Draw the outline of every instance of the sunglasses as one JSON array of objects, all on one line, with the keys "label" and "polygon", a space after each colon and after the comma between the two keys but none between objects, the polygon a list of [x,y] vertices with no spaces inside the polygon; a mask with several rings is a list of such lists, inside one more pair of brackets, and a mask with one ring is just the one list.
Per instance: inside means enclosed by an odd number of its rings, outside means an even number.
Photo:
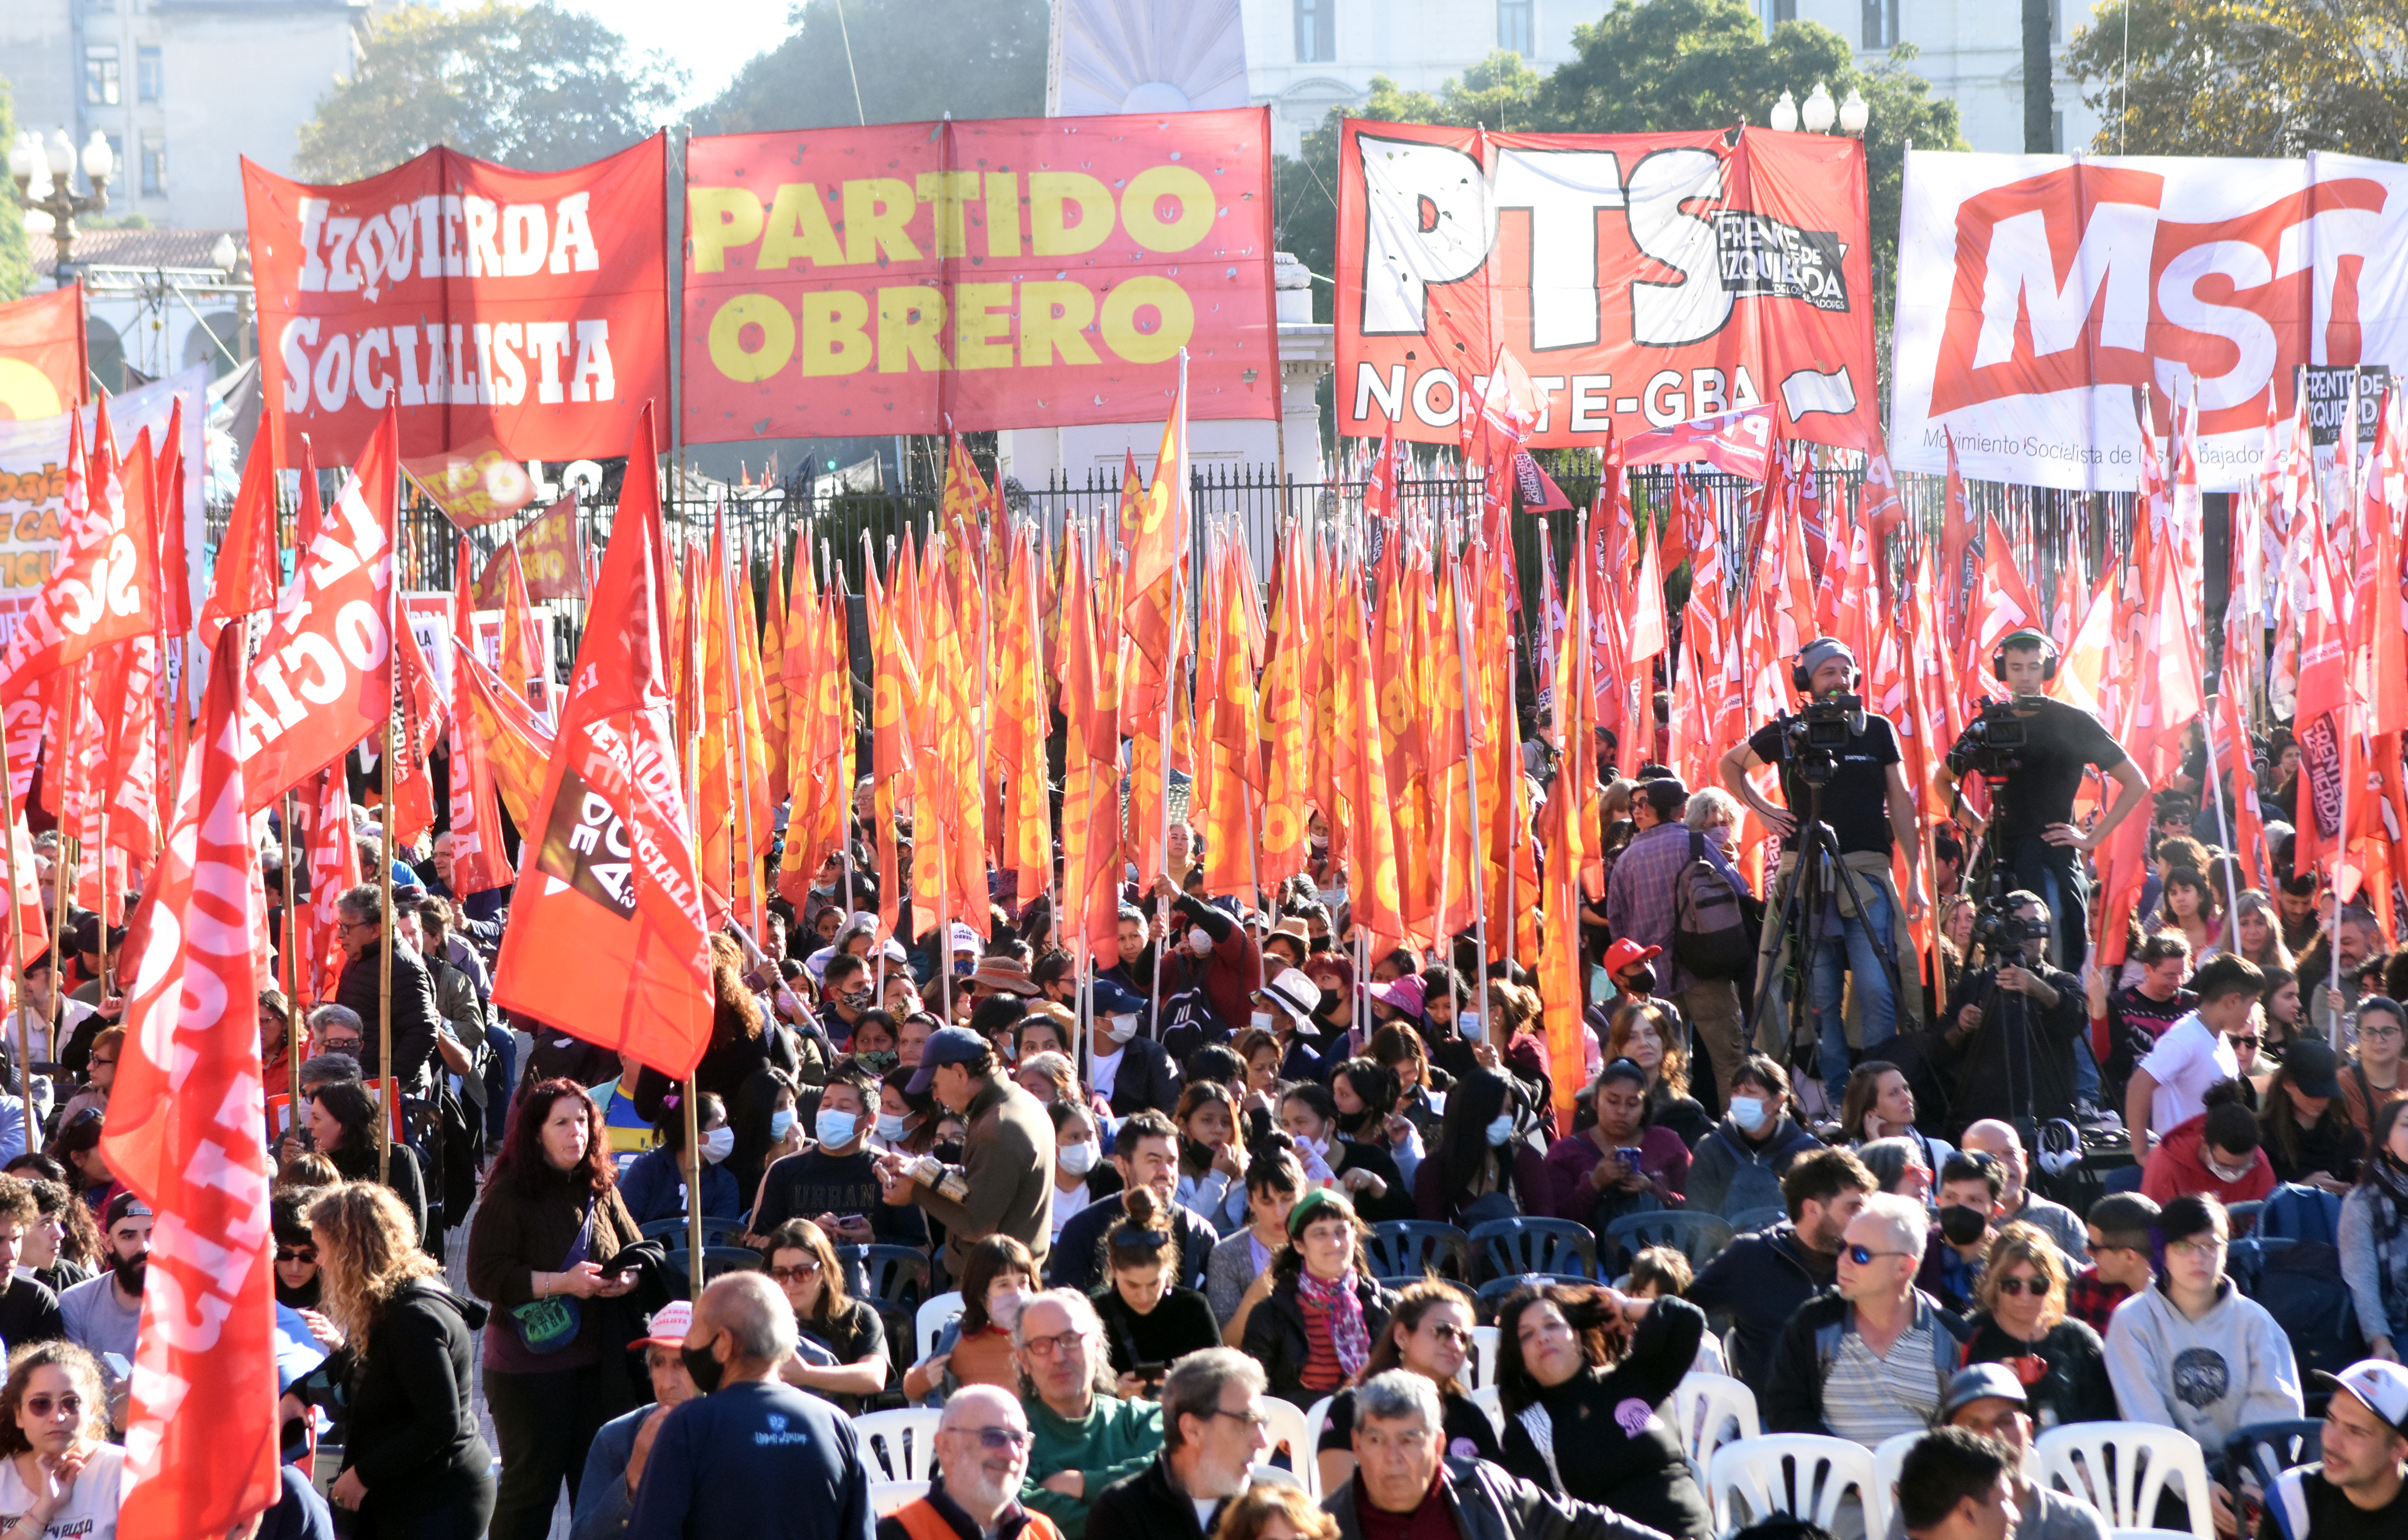
[{"label": "sunglasses", "polygon": [[772,1280],[780,1283],[797,1282],[818,1276],[822,1270],[822,1264],[814,1259],[797,1265],[769,1268],[768,1274]]},{"label": "sunglasses", "polygon": [[1002,1428],[982,1427],[973,1429],[954,1429],[946,1431],[961,1436],[975,1437],[982,1448],[995,1451],[1016,1451],[1033,1445],[1033,1433]]},{"label": "sunglasses", "polygon": [[2237,1048],[2241,1046],[2258,1047],[2262,1042],[2260,1034],[2251,1033],[2233,1036],[2228,1040]]},{"label": "sunglasses", "polygon": [[274,1259],[278,1263],[293,1262],[305,1262],[313,1264],[318,1261],[318,1253],[313,1244],[293,1246],[277,1246]]},{"label": "sunglasses", "polygon": [[1906,1252],[1895,1250],[1877,1250],[1859,1245],[1852,1245],[1846,1248],[1846,1254],[1854,1263],[1860,1266],[1867,1265],[1877,1257],[1891,1258],[1908,1256]]},{"label": "sunglasses", "polygon": [[2046,1284],[2039,1278],[2014,1275],[2000,1277],[1998,1286],[2001,1294],[2013,1297],[2019,1297],[2028,1292],[2034,1298],[2044,1297],[2049,1291]]},{"label": "sunglasses", "polygon": [[83,1403],[79,1395],[69,1393],[53,1396],[46,1392],[28,1395],[23,1402],[24,1409],[34,1418],[46,1419],[57,1415],[79,1418],[83,1409]]}]

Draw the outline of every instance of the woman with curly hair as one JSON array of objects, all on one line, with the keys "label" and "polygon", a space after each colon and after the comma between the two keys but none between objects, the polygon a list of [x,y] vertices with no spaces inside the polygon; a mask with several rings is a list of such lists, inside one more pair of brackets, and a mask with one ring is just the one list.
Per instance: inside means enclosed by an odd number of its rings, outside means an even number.
[{"label": "woman with curly hair", "polygon": [[20,1264],[56,1294],[95,1276],[102,1250],[101,1238],[90,1212],[62,1182],[52,1179],[38,1179],[31,1169],[24,1173],[35,1196],[38,1217],[26,1233]]},{"label": "woman with curly hair", "polygon": [[492,1528],[494,1540],[542,1540],[564,1480],[574,1494],[594,1435],[603,1422],[632,1407],[632,1386],[620,1356],[628,1339],[617,1327],[605,1331],[601,1304],[633,1289],[635,1274],[606,1273],[604,1264],[640,1242],[639,1230],[615,1187],[616,1173],[599,1110],[576,1080],[539,1081],[522,1096],[502,1151],[484,1181],[468,1241],[466,1275],[472,1290],[494,1308],[496,1319],[483,1336],[483,1384],[501,1447],[502,1470]]},{"label": "woman with curly hair", "polygon": [[1706,1326],[1698,1308],[1676,1297],[1637,1302],[1605,1287],[1546,1284],[1515,1290],[1498,1309],[1498,1386],[1507,1416],[1503,1439],[1504,1467],[1553,1492],[1606,1507],[1680,1540],[1704,1540],[1713,1533],[1711,1510],[1698,1486],[1678,1432],[1661,1413],[1666,1401],[1691,1366]]},{"label": "woman with curly hair", "polygon": [[122,1494],[123,1448],[108,1443],[108,1402],[99,1364],[86,1349],[62,1339],[24,1346],[12,1355],[0,1400],[0,1511],[14,1518],[5,1533],[18,1540],[49,1535],[74,1535],[79,1540],[113,1540]]},{"label": "woman with curly hair", "polygon": [[1629,999],[1618,1005],[1611,1017],[1603,1057],[1607,1060],[1628,1058],[1649,1072],[1647,1126],[1670,1130],[1692,1151],[1715,1124],[1689,1091],[1689,1062],[1686,1028],[1674,1007],[1654,999]]},{"label": "woman with curly hair", "polygon": [[389,1188],[370,1182],[351,1182],[318,1195],[307,1215],[320,1262],[324,1312],[341,1331],[351,1350],[348,1426],[341,1471],[330,1491],[335,1504],[358,1513],[364,1533],[382,1540],[482,1533],[494,1510],[491,1452],[480,1437],[473,1399],[469,1334],[488,1322],[484,1308],[450,1291],[439,1265],[417,1248],[409,1216]]},{"label": "woman with curly hair", "polygon": [[2036,1226],[2011,1222],[1993,1232],[1975,1292],[1978,1308],[1972,1318],[1973,1333],[1965,1349],[1964,1362],[2006,1361],[2027,1389],[2036,1427],[2043,1429],[2071,1422],[2115,1419],[2118,1411],[2099,1333],[2083,1321],[2067,1317],[2067,1275],[2057,1249]]}]

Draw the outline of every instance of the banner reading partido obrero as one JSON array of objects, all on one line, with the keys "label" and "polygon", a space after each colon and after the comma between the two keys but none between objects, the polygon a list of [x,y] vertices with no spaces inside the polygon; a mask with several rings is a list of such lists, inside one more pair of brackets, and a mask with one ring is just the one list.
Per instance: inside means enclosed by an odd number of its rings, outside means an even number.
[{"label": "banner reading partido obrero", "polygon": [[1339,432],[1453,443],[1458,437],[1464,390],[1478,392],[1504,349],[1529,372],[1545,409],[1531,445],[1592,444],[1764,402],[1776,407],[1782,437],[1865,449],[1878,442],[1864,150],[1854,138],[1742,129],[1708,134],[1530,135],[1349,120],[1340,163],[1337,330]]},{"label": "banner reading partido obrero", "polygon": [[1247,108],[1166,115],[909,123],[693,139],[687,154],[688,233],[681,350],[684,438],[691,442],[767,437],[916,433],[1158,420],[1169,406],[1181,347],[1189,351],[1189,411],[1198,419],[1268,417],[1278,414],[1268,109]]},{"label": "banner reading partido obrero", "polygon": [[300,432],[308,432],[320,465],[351,464],[389,402],[398,407],[402,454],[417,458],[490,438],[517,458],[566,459],[624,453],[643,404],[667,395],[663,137],[656,137],[600,162],[555,173],[516,172],[439,147],[377,177],[337,186],[303,185],[242,162],[260,324],[263,384],[294,459]]},{"label": "banner reading partido obrero", "polygon": [[2353,375],[2370,397],[2379,390],[2380,367],[2408,368],[2408,167],[2330,153],[2278,160],[1913,153],[1907,164],[1899,267],[1891,451],[1899,470],[1943,471],[1951,436],[1967,476],[2067,489],[2131,489],[2139,466],[2135,386],[2200,404],[2199,482],[2204,490],[2233,490],[2262,469],[2268,411],[2287,419],[2304,369],[2319,442],[2334,441]]}]

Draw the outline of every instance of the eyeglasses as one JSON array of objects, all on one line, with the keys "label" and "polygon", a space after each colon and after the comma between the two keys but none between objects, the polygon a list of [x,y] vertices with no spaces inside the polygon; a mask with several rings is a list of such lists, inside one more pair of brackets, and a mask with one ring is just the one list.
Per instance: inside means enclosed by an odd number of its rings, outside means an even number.
[{"label": "eyeglasses", "polygon": [[2398,1038],[2402,1035],[2402,1029],[2397,1024],[2380,1027],[2362,1024],[2358,1028],[2358,1034],[2360,1039],[2389,1039]]},{"label": "eyeglasses", "polygon": [[822,1270],[822,1264],[817,1259],[810,1259],[799,1264],[781,1267],[774,1266],[767,1270],[772,1280],[780,1283],[797,1282],[817,1277]]},{"label": "eyeglasses", "polygon": [[1447,1323],[1434,1323],[1426,1328],[1430,1334],[1441,1342],[1454,1342],[1469,1345],[1475,1340],[1469,1331]]},{"label": "eyeglasses", "polygon": [[2219,1255],[2227,1248],[2226,1239],[2210,1234],[2195,1239],[2169,1242],[2165,1247],[2169,1254],[2180,1253],[2196,1259],[2204,1259]]},{"label": "eyeglasses", "polygon": [[2254,1048],[2260,1046],[2262,1041],[2261,1035],[2255,1033],[2231,1036],[2229,1041],[2234,1047],[2246,1046]]},{"label": "eyeglasses", "polygon": [[1252,1429],[1268,1429],[1272,1418],[1257,1410],[1233,1410],[1216,1406],[1209,1412],[1211,1417],[1226,1417],[1240,1421]]},{"label": "eyeglasses", "polygon": [[37,1393],[26,1396],[23,1403],[25,1410],[34,1418],[46,1419],[54,1416],[79,1417],[83,1409],[83,1403],[79,1395],[68,1393],[54,1397],[47,1393]]},{"label": "eyeglasses", "polygon": [[1860,1266],[1866,1265],[1878,1257],[1893,1258],[1909,1256],[1908,1252],[1894,1250],[1877,1250],[1859,1245],[1852,1245],[1846,1248],[1846,1254],[1853,1262]]},{"label": "eyeglasses", "polygon": [[2034,1298],[2045,1297],[2049,1291],[2047,1284],[2040,1278],[2022,1275],[2009,1275],[1999,1278],[1999,1289],[2002,1294],[2013,1297],[2020,1297],[2028,1291]]},{"label": "eyeglasses", "polygon": [[945,1429],[943,1432],[965,1437],[975,1437],[982,1448],[996,1451],[1016,1451],[1033,1445],[1033,1432],[996,1427]]},{"label": "eyeglasses", "polygon": [[275,1260],[280,1263],[295,1262],[317,1263],[318,1254],[314,1244],[292,1246],[280,1245],[276,1248]]},{"label": "eyeglasses", "polygon": [[1027,1351],[1039,1358],[1051,1358],[1077,1350],[1084,1339],[1084,1334],[1081,1330],[1074,1329],[1055,1335],[1028,1338],[1023,1346]]},{"label": "eyeglasses", "polygon": [[323,1041],[322,1047],[325,1052],[356,1055],[360,1052],[364,1045],[361,1039],[340,1039],[331,1038]]}]

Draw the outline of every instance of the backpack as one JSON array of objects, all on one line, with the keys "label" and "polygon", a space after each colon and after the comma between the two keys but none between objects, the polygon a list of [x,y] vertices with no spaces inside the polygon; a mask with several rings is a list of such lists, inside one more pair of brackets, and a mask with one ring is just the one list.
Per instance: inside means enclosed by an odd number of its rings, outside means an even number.
[{"label": "backpack", "polygon": [[1162,1043],[1173,1067],[1183,1067],[1186,1058],[1203,1045],[1227,1043],[1234,1034],[1200,985],[1174,993],[1162,1002],[1159,1030],[1152,1034]]},{"label": "backpack", "polygon": [[2301,1381],[2307,1382],[2316,1371],[2336,1374],[2364,1357],[2368,1348],[2356,1317],[2352,1296],[2341,1274],[2338,1250],[2328,1243],[2303,1241],[2265,1251],[2253,1296],[2275,1320],[2288,1339]]},{"label": "backpack", "polygon": [[1673,882],[1675,919],[1671,950],[1675,961],[1688,975],[1710,982],[1743,978],[1753,965],[1758,943],[1746,924],[1740,890],[1716,864],[1707,858],[1704,834],[1694,830],[1689,833],[1689,858]]}]

